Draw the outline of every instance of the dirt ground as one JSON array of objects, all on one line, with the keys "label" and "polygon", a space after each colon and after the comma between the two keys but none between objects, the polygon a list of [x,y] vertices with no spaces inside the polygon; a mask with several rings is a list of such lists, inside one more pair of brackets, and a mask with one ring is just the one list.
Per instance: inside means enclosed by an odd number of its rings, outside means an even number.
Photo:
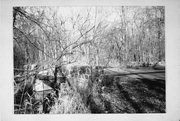
[{"label": "dirt ground", "polygon": [[[166,111],[165,89],[165,74],[155,74],[149,75],[145,75],[127,76],[120,77],[114,78],[114,76],[112,80],[113,82],[109,85],[103,86],[93,86],[95,87],[90,101],[90,107],[91,113],[165,113]],[[95,84],[93,85],[99,85],[97,84],[93,83]],[[135,78],[135,77],[139,77],[140,78]],[[162,77],[160,78],[157,77]]]}]

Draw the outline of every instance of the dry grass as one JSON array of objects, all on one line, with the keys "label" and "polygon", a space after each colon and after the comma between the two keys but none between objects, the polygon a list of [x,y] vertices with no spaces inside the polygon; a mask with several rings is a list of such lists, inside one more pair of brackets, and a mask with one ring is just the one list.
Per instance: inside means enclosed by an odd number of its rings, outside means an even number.
[{"label": "dry grass", "polygon": [[85,105],[83,102],[83,101],[80,95],[77,91],[75,91],[71,88],[69,86],[66,82],[65,84],[61,84],[61,90],[59,90],[59,97],[56,101],[54,106],[52,108],[50,113],[53,114],[69,114],[86,113],[90,113],[90,111]]},{"label": "dry grass", "polygon": [[[60,88],[58,91],[59,98],[55,94],[54,96],[54,92],[50,93],[52,98],[48,98],[47,104],[44,106],[45,100],[36,100],[34,94],[30,94],[26,89],[25,85],[29,83],[22,82],[18,84],[15,83],[15,88],[16,92],[15,97],[14,113],[21,114],[40,114],[44,113],[57,114],[73,114],[96,113],[165,113],[165,103],[166,105],[165,96],[165,80],[150,80],[142,78],[143,79],[138,79],[127,77],[119,77],[115,78],[112,76],[108,77],[104,76],[101,81],[93,81],[93,83],[86,80],[81,80],[78,78],[70,78],[71,87],[68,83],[61,83]],[[46,113],[44,110],[45,107],[48,111]],[[26,82],[31,82],[32,78],[29,80]],[[22,99],[22,93],[24,97]],[[95,80],[95,78],[92,79]],[[25,91],[22,90],[25,89]]]}]

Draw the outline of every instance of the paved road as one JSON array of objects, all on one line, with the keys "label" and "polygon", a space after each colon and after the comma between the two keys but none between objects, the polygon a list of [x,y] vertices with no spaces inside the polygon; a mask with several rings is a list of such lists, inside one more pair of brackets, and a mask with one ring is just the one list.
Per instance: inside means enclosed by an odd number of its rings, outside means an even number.
[{"label": "paved road", "polygon": [[149,70],[145,69],[147,70],[143,69],[145,70],[141,69],[126,69],[112,68],[109,68],[105,69],[105,74],[119,76],[126,76],[124,75],[134,78],[138,78],[142,79],[140,78],[153,79],[158,79],[165,80],[165,70]]}]

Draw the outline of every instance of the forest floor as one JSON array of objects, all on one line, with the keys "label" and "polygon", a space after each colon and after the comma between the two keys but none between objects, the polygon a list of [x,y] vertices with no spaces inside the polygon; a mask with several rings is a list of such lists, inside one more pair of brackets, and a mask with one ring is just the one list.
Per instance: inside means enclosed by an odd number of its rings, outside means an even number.
[{"label": "forest floor", "polygon": [[[166,103],[165,98],[165,73],[155,73],[151,74],[144,74],[132,75],[124,76],[116,78],[112,84],[108,86],[106,86],[102,92],[92,96],[90,106],[91,113],[165,113],[166,107],[165,108]],[[126,70],[122,70],[110,69],[112,70],[107,72],[112,74],[117,73],[123,73],[129,71],[129,72],[133,72],[146,71],[146,69],[140,70],[129,69],[125,71]]]},{"label": "forest floor", "polygon": [[[87,99],[87,105],[84,101],[86,102],[80,92],[72,90],[72,88],[66,84],[62,83],[59,92],[59,96],[57,99],[53,98],[53,102],[56,104],[51,107],[50,105],[50,113],[56,114],[69,113],[166,113],[166,100],[165,93],[166,95],[165,86],[165,72],[159,73],[133,74],[135,75],[122,75],[124,74],[141,72],[152,71],[156,70],[147,69],[143,68],[144,69],[125,69],[113,68],[109,68],[104,70],[106,76],[102,79],[109,82],[104,84],[97,81],[93,81],[92,86],[91,94]],[[17,113],[29,113],[22,107],[21,106],[22,112],[14,112]],[[32,113],[33,106],[32,105],[29,112]],[[37,107],[35,102],[31,104],[35,107]],[[37,113],[45,113],[40,111]],[[33,113],[36,113],[35,110]],[[86,92],[85,95],[86,98]]]}]

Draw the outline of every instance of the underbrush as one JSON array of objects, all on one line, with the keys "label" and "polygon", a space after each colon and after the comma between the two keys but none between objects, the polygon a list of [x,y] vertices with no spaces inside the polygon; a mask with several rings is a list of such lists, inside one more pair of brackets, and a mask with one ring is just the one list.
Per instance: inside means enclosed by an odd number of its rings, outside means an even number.
[{"label": "underbrush", "polygon": [[83,101],[80,95],[77,91],[75,91],[70,87],[69,86],[67,83],[62,83],[59,92],[59,98],[55,101],[55,105],[52,108],[50,112],[52,114],[65,114],[63,113],[68,114],[66,113],[70,114],[85,113],[90,113],[90,111],[83,102]]},{"label": "underbrush", "polygon": [[[44,91],[42,96],[42,93],[38,96],[37,92],[34,92],[32,87],[34,85],[26,83],[29,81],[33,81],[31,80],[25,80],[22,82],[14,85],[14,113],[17,114],[43,114],[47,113],[56,114],[64,114],[71,113],[69,114],[86,113],[91,113],[91,112],[88,107],[88,98],[90,97],[89,90],[87,92],[88,87],[85,88],[87,89],[82,88],[78,88],[78,85],[75,85],[74,89],[72,85],[71,87],[68,82],[62,83],[61,83],[59,88],[56,91],[52,90],[49,92]],[[43,98],[38,98],[41,97]]]},{"label": "underbrush", "polygon": [[85,80],[81,80],[77,78],[71,79],[69,80],[71,85],[66,81],[65,83],[61,83],[59,88],[55,91],[53,90],[46,95],[45,94],[43,99],[39,100],[36,99],[35,96],[36,93],[32,91],[31,83],[32,79],[29,79],[28,81],[15,84],[15,96],[14,113],[17,114],[46,114],[44,113],[51,114],[73,114],[96,113],[165,113],[165,81],[163,80],[159,80],[137,79],[126,76],[122,77],[104,76],[98,79],[93,78],[93,82]]}]

